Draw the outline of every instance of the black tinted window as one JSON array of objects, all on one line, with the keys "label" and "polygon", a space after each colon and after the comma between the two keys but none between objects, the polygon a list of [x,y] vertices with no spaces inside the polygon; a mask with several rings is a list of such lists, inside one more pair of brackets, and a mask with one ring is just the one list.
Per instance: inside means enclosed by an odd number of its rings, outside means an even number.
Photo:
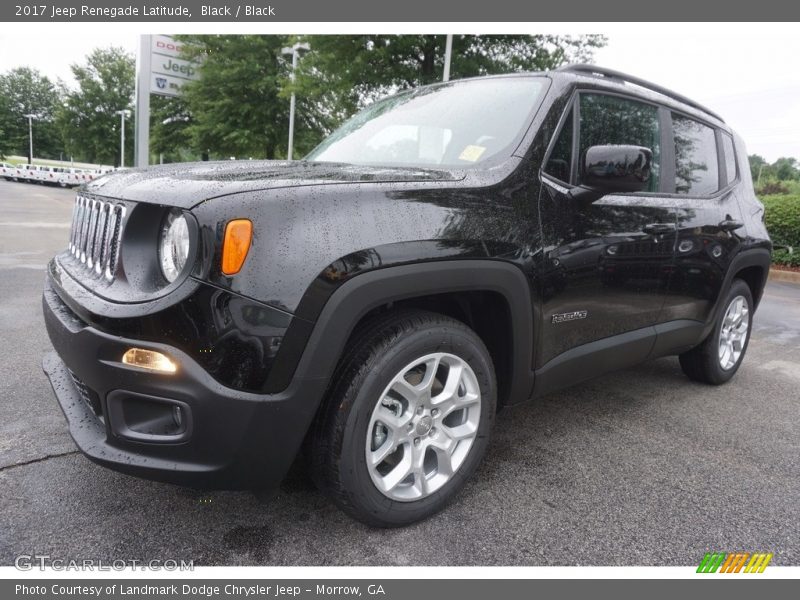
[{"label": "black tinted window", "polygon": [[733,142],[732,138],[728,135],[723,133],[722,136],[724,157],[726,166],[727,183],[729,184],[735,180],[737,175],[736,164],[736,159]]},{"label": "black tinted window", "polygon": [[660,128],[658,114],[658,109],[654,106],[615,96],[587,94],[580,94],[580,155],[582,158],[589,147],[599,145],[632,145],[641,146],[651,149],[653,153],[652,173],[647,191],[654,192],[659,189],[660,159]]},{"label": "black tinted window", "polygon": [[715,134],[713,129],[691,119],[673,113],[672,117],[675,140],[676,170],[675,191],[680,194],[707,195],[717,191],[719,187],[718,165]]},{"label": "black tinted window", "polygon": [[545,172],[550,175],[564,182],[569,183],[572,157],[573,127],[573,111],[570,110],[553,148],[546,166]]}]

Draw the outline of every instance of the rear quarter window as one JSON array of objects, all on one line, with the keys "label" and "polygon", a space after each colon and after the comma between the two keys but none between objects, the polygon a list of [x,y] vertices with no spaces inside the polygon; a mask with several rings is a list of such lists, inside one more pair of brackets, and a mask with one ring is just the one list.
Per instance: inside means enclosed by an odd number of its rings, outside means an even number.
[{"label": "rear quarter window", "polygon": [[714,129],[692,119],[672,113],[676,163],[675,180],[675,191],[679,194],[695,195],[700,196],[713,194],[719,187],[719,172],[715,133]]},{"label": "rear quarter window", "polygon": [[722,136],[724,159],[726,167],[726,183],[729,184],[733,182],[737,177],[736,156],[732,137],[723,132]]}]

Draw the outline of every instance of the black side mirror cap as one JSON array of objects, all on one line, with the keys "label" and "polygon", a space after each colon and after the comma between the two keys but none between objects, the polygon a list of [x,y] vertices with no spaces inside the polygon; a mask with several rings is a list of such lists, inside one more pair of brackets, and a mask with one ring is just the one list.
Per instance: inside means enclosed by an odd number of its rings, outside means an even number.
[{"label": "black side mirror cap", "polygon": [[629,145],[604,145],[589,147],[583,156],[581,178],[582,186],[603,194],[645,191],[648,188],[651,176],[653,153],[651,149],[639,146]]}]

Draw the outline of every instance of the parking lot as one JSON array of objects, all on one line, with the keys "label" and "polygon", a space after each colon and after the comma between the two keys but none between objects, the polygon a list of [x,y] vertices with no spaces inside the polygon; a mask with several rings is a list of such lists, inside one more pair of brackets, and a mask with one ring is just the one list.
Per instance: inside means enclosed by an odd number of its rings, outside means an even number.
[{"label": "parking lot", "polygon": [[275,493],[221,492],[207,493],[136,479],[97,467],[76,451],[40,363],[49,344],[41,316],[40,295],[47,259],[66,245],[74,191],[0,181],[0,511],[0,565],[12,564],[19,554],[46,554],[58,559],[192,559],[197,564],[329,565],[696,565],[707,551],[759,551],[776,553],[772,565],[800,565],[800,285],[770,283],[755,319],[755,329],[745,363],[732,383],[717,388],[692,383],[682,375],[677,359],[667,358],[605,377],[499,414],[490,451],[475,477],[448,510],[425,522],[400,530],[372,530],[342,515],[315,490],[298,467]]}]

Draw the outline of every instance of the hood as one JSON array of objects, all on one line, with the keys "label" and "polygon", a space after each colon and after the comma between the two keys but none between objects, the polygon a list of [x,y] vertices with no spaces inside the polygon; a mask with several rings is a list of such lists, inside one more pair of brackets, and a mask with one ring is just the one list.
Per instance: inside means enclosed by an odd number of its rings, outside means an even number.
[{"label": "hood", "polygon": [[375,167],[336,163],[296,161],[226,161],[218,162],[181,163],[118,171],[96,179],[85,187],[86,191],[102,196],[139,202],[151,202],[188,209],[203,201],[216,197],[243,192],[301,186],[368,183],[453,181],[463,179],[463,172],[445,170],[395,167]]}]

